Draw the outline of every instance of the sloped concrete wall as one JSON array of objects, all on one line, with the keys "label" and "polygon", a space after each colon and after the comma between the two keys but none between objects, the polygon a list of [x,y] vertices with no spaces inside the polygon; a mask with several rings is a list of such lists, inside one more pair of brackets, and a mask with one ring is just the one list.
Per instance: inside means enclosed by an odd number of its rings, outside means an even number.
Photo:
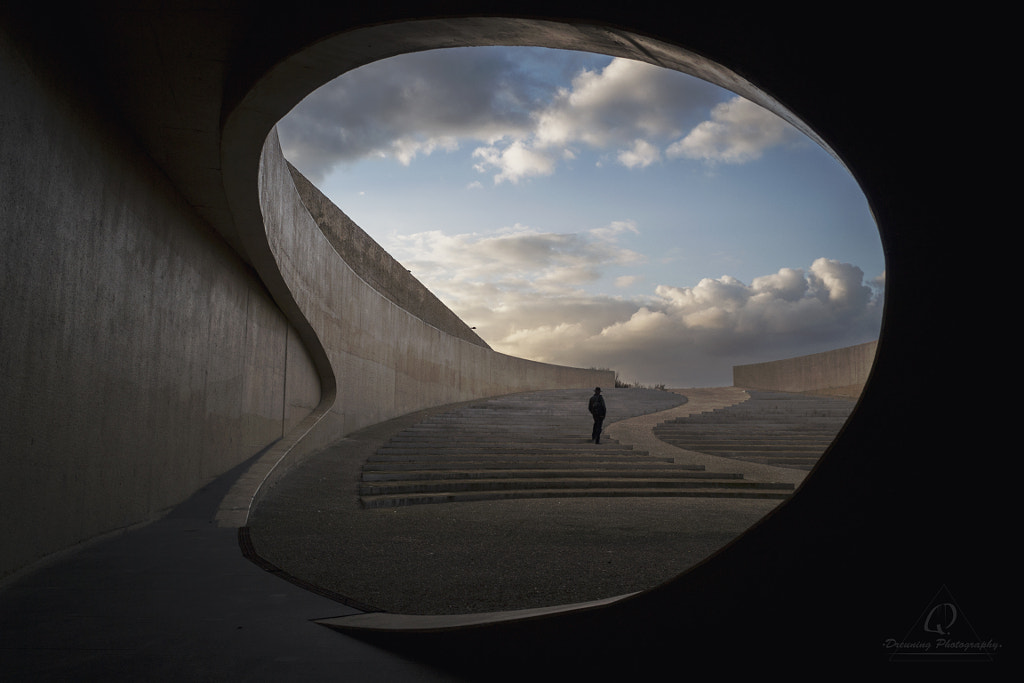
[{"label": "sloped concrete wall", "polygon": [[[288,469],[330,443],[358,429],[428,407],[502,394],[551,388],[582,388],[614,382],[614,372],[557,366],[500,354],[473,339],[451,334],[419,317],[420,311],[408,311],[365,281],[337,251],[338,241],[329,239],[310,213],[302,195],[296,187],[291,168],[282,155],[275,130],[267,139],[260,162],[259,196],[266,238],[274,263],[262,267],[273,268],[287,291],[278,292],[308,325],[307,334],[320,344],[327,363],[321,368],[322,400],[310,421],[284,438],[253,469],[259,473],[235,489],[228,505],[238,515],[221,514],[221,523],[243,524],[249,508],[257,502],[260,494]],[[436,318],[437,301],[430,297],[423,317]]]},{"label": "sloped concrete wall", "polygon": [[796,392],[828,392],[851,396],[859,396],[869,376],[877,348],[877,341],[810,355],[761,363],[733,366],[733,385],[744,388]]},{"label": "sloped concrete wall", "polygon": [[333,248],[362,280],[399,307],[412,312],[422,320],[446,333],[487,348],[487,343],[396,260],[295,168],[289,164],[292,179],[304,205]]},{"label": "sloped concrete wall", "polygon": [[100,104],[73,96],[74,84],[63,81],[0,31],[0,162],[4,171],[0,189],[0,292],[0,336],[0,578],[51,553],[101,534],[149,520],[292,430],[320,401],[320,379],[295,331],[254,274],[192,210],[145,155],[99,111]]}]

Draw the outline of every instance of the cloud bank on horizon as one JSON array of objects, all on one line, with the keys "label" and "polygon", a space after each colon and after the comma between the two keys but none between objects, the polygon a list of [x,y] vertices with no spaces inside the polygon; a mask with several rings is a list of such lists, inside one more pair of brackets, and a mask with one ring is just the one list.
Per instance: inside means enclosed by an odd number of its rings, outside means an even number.
[{"label": "cloud bank on horizon", "polygon": [[[870,279],[858,265],[813,250],[833,249],[832,242],[804,236],[822,225],[801,226],[774,169],[761,171],[774,185],[767,200],[737,185],[716,189],[775,154],[806,154],[812,143],[778,117],[748,101],[695,78],[629,60],[561,51],[488,48],[433,51],[381,61],[351,72],[310,95],[278,125],[286,156],[498,351],[543,362],[616,369],[623,380],[680,387],[731,384],[731,365],[811,353],[876,339],[880,325],[884,275],[876,231],[871,249],[879,254]],[[731,233],[697,207],[702,195],[734,197],[730,211],[764,200],[750,215],[728,219],[750,231]],[[394,199],[414,171],[431,189],[401,215]],[[671,207],[657,211],[643,190],[614,194],[644,172],[646,188],[662,183]],[[364,219],[352,212],[356,194],[380,198]],[[745,275],[699,274],[713,262],[723,268],[731,262]],[[850,249],[852,230],[833,230],[834,250]],[[786,205],[785,225],[768,228],[773,204]],[[805,249],[787,257],[774,254],[789,240]],[[432,205],[442,181],[452,196]],[[453,206],[467,207],[467,216],[456,219]],[[570,207],[574,196],[584,198],[575,212]],[[547,218],[538,208],[546,207],[558,217]],[[614,195],[614,204],[602,205],[602,197]],[[580,195],[571,182],[589,188]],[[759,257],[745,256],[741,244]]]}]

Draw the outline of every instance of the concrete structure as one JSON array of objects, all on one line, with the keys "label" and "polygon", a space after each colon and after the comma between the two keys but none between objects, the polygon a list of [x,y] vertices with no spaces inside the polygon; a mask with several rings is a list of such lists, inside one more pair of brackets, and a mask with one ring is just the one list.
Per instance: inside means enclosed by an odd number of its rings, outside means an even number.
[{"label": "concrete structure", "polygon": [[[246,225],[242,254],[232,251],[125,135],[71,97],[61,74],[36,75],[32,51],[16,52],[13,37],[6,45],[4,168],[15,172],[4,186],[4,251],[3,459],[0,463],[1,577],[88,538],[153,519],[229,468],[267,448],[233,492],[221,522],[242,524],[259,491],[307,454],[359,428],[426,407],[513,391],[612,384],[613,373],[557,367],[498,355],[338,211],[325,208],[323,199],[299,176],[300,187],[329,229],[322,231],[309,212],[273,135],[252,168],[251,202],[217,227]],[[245,264],[243,255],[258,265],[263,277]]]},{"label": "concrete structure", "polygon": [[859,397],[869,376],[877,348],[877,341],[804,356],[761,363],[733,366],[733,385],[738,387],[788,392],[806,392],[825,393],[853,397]]},{"label": "concrete structure", "polygon": [[781,654],[878,660],[885,637],[900,637],[944,585],[981,635],[1003,640],[1002,513],[988,464],[1003,454],[979,440],[980,404],[959,400],[957,422],[933,418],[939,397],[969,398],[975,368],[964,361],[990,354],[991,334],[949,326],[949,298],[932,296],[938,269],[964,256],[971,239],[949,240],[963,230],[988,231],[984,204],[947,186],[959,170],[934,153],[937,138],[916,105],[948,86],[949,70],[937,73],[936,55],[951,55],[949,69],[969,62],[955,37],[974,32],[961,17],[947,27],[862,6],[818,27],[773,6],[582,5],[576,2],[394,2],[357,5],[298,0],[271,8],[249,2],[129,3],[95,0],[52,10],[37,3],[7,3],[0,12],[0,255],[0,383],[0,572],[7,576],[45,556],[105,532],[147,521],[263,448],[266,454],[254,479],[239,483],[236,524],[274,466],[361,425],[422,405],[560,383],[554,369],[525,365],[428,325],[373,291],[341,261],[300,200],[271,134],[276,121],[313,89],[348,69],[403,52],[460,45],[505,44],[584,49],[635,58],[702,76],[776,110],[832,150],[861,184],[877,220],[887,259],[887,302],[874,368],[856,411],[838,439],[794,496],[739,540],[669,584],[616,605],[521,623],[480,626],[470,631],[377,635],[381,642],[423,657],[507,663],[509,646],[549,664],[561,660],[609,671],[612,664],[663,659]]}]

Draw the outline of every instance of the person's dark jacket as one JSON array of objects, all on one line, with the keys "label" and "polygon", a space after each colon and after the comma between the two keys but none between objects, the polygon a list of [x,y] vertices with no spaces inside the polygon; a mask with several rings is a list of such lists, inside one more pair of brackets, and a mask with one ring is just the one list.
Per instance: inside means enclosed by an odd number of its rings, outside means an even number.
[{"label": "person's dark jacket", "polygon": [[606,406],[602,395],[599,394],[595,394],[590,397],[588,408],[590,413],[596,418],[604,418],[606,414]]}]

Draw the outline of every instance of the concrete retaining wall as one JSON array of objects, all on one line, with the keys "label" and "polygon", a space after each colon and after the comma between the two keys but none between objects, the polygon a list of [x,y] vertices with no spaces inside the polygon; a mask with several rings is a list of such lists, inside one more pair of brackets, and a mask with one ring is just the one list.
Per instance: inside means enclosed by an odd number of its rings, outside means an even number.
[{"label": "concrete retaining wall", "polygon": [[[495,395],[551,388],[581,388],[614,382],[614,372],[557,366],[521,359],[494,352],[474,339],[446,332],[399,305],[369,284],[337,253],[338,240],[332,240],[311,215],[299,191],[274,131],[267,139],[260,162],[259,196],[267,242],[286,291],[277,295],[291,299],[283,305],[296,307],[327,359],[321,374],[324,389],[321,402],[309,424],[285,437],[254,468],[259,474],[237,488],[221,517],[222,523],[243,524],[250,507],[257,502],[261,492],[291,467],[328,444],[356,430],[394,417],[430,407]],[[445,326],[451,319],[437,314],[439,302],[431,296],[419,297],[429,303],[423,315]]]},{"label": "concrete retaining wall", "polygon": [[4,171],[0,188],[0,292],[0,580],[50,555],[89,539],[156,518],[219,475],[266,449],[269,465],[244,481],[250,501],[271,474],[351,430],[431,405],[520,390],[611,383],[603,373],[560,368],[495,354],[469,332],[463,340],[440,329],[456,324],[432,303],[436,326],[428,324],[378,292],[346,265],[310,216],[275,145],[264,168],[262,205],[280,274],[294,299],[238,252],[189,205],[103,102],[88,95],[108,91],[55,71],[0,26],[0,162]]},{"label": "concrete retaining wall", "polygon": [[75,90],[0,35],[0,162],[5,171],[0,187],[0,292],[0,336],[0,578],[51,553],[100,534],[146,521],[289,432],[320,400],[320,380],[295,331],[254,274],[191,209],[146,156],[89,101],[69,95]]},{"label": "concrete retaining wall", "polygon": [[401,308],[412,311],[425,322],[447,333],[484,347],[490,348],[472,329],[415,278],[402,264],[397,261],[289,163],[292,178],[301,199],[312,218],[336,251],[358,276],[374,289]]},{"label": "concrete retaining wall", "polygon": [[744,388],[796,392],[831,393],[852,396],[859,396],[869,375],[875,357],[877,342],[870,342],[859,345],[793,358],[761,363],[733,366],[733,385]]}]

